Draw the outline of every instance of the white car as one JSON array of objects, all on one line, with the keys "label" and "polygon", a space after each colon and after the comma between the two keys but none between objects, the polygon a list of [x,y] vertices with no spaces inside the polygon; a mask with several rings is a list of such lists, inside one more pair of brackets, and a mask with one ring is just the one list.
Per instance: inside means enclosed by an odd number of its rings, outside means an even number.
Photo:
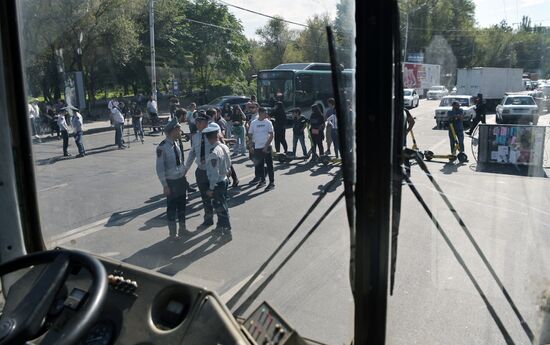
[{"label": "white car", "polygon": [[444,86],[434,86],[430,87],[427,93],[427,99],[440,99],[445,96],[449,95],[449,93],[448,89]]},{"label": "white car", "polygon": [[538,121],[539,114],[538,107],[533,97],[528,95],[507,95],[502,100],[500,104],[496,106],[496,121],[498,124],[521,123],[527,123],[531,122],[536,125]]},{"label": "white car", "polygon": [[446,96],[441,99],[439,107],[435,111],[435,117],[436,125],[437,129],[441,129],[445,128],[448,124],[448,113],[452,108],[452,103],[456,101],[459,102],[460,106],[464,113],[464,118],[463,122],[465,127],[469,127],[472,120],[475,116],[475,98],[471,96],[465,95],[455,95],[453,96]]},{"label": "white car", "polygon": [[408,108],[413,108],[418,107],[419,103],[419,96],[416,90],[414,89],[404,89],[404,106]]}]

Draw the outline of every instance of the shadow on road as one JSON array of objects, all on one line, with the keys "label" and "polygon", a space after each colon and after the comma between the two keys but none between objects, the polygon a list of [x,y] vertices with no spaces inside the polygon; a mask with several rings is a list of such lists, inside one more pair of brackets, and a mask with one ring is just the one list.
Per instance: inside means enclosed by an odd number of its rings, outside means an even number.
[{"label": "shadow on road", "polygon": [[458,168],[466,165],[465,163],[461,163],[455,164],[456,163],[447,162],[443,167],[443,168],[439,170],[444,174],[449,175],[458,171]]},{"label": "shadow on road", "polygon": [[508,164],[482,164],[480,163],[476,165],[475,170],[476,172],[489,173],[501,174],[521,176],[528,177],[539,177],[546,178],[548,177],[544,169],[540,167],[532,167],[516,165]]},{"label": "shadow on road", "polygon": [[[39,166],[47,165],[51,165],[61,161],[76,159],[80,159],[75,154],[69,157],[66,157],[62,155],[36,160],[35,164]],[[107,145],[99,147],[91,148],[86,148],[86,156],[109,152],[113,151],[117,151],[119,149],[113,144],[111,145]],[[81,158],[84,159],[86,158]]]},{"label": "shadow on road", "polygon": [[[159,272],[170,275],[174,275],[189,265],[219,248],[230,241],[224,240],[212,235],[210,231],[202,230],[198,230],[193,232],[189,232],[186,237],[178,239],[166,238],[146,248],[140,250],[122,261],[150,269],[159,269]],[[200,245],[192,250],[190,250],[197,245]]]}]

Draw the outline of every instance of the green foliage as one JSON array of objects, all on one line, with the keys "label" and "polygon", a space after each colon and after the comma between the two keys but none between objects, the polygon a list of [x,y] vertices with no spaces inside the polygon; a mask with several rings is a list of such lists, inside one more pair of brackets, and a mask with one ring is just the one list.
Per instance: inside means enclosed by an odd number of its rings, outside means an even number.
[{"label": "green foliage", "polygon": [[341,0],[337,5],[337,12],[334,24],[334,28],[336,39],[336,44],[338,48],[337,53],[344,66],[349,67],[354,66],[354,53],[355,49],[354,45],[355,39],[355,2],[351,0]]},{"label": "green foliage", "polygon": [[[354,0],[339,0],[334,21],[327,14],[313,14],[305,21],[306,27],[291,26],[279,18],[269,20],[265,26],[257,30],[258,39],[247,39],[241,22],[220,2],[212,0],[165,0],[154,2],[157,77],[159,89],[169,93],[167,86],[176,78],[184,92],[190,93],[199,90],[209,92],[208,98],[223,94],[252,94],[255,88],[253,76],[263,69],[270,69],[282,63],[293,62],[329,62],[325,27],[330,24],[334,28],[337,50],[341,62],[347,67],[354,66]],[[98,92],[120,91],[125,94],[150,93],[150,81],[149,0],[22,0],[22,34],[27,83],[29,95],[51,101],[62,95],[64,72],[83,70],[89,102],[93,102]],[[400,0],[402,44],[407,41],[407,52],[424,52],[425,62],[440,64],[444,75],[454,75],[456,68],[476,66],[517,67],[550,77],[550,29],[533,25],[531,19],[525,16],[516,28],[504,22],[485,29],[477,27],[474,19],[475,7],[472,0]]]},{"label": "green foliage", "polygon": [[[243,33],[243,28],[239,21],[229,12],[226,6],[221,6],[217,2],[206,0],[197,0],[186,7],[186,17],[193,18],[194,22],[189,22],[185,37],[185,53],[189,55],[193,73],[199,87],[206,90],[213,80],[225,77],[238,77],[243,78],[248,64],[249,45]],[[195,21],[207,22],[210,26],[204,26]]]},{"label": "green foliage", "polygon": [[272,68],[286,61],[284,59],[287,48],[294,40],[293,34],[289,29],[287,23],[283,21],[279,16],[274,19],[270,19],[268,23],[263,27],[257,30],[256,34],[260,36],[261,52],[259,53],[263,55],[261,58],[262,64],[268,68]]},{"label": "green foliage", "polygon": [[301,60],[294,60],[296,61],[319,62],[328,62],[330,61],[328,49],[328,44],[327,40],[326,27],[331,24],[331,20],[328,14],[322,15],[313,15],[307,22],[308,27],[301,31],[297,41],[301,51]]}]

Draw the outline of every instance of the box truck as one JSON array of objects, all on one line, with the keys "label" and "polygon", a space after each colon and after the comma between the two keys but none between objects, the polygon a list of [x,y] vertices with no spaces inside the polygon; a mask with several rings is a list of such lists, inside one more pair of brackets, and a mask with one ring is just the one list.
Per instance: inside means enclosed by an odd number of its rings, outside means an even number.
[{"label": "box truck", "polygon": [[518,68],[504,68],[482,67],[457,69],[457,95],[468,95],[473,96],[482,95],[488,112],[494,112],[497,105],[505,95],[506,92],[516,92],[524,90],[522,79],[523,70]]}]

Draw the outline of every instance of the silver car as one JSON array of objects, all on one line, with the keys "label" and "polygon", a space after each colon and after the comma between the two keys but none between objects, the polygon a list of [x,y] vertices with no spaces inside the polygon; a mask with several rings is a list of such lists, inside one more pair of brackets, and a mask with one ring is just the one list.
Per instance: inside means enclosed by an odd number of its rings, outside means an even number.
[{"label": "silver car", "polygon": [[444,86],[434,86],[430,87],[427,93],[427,99],[440,99],[445,96],[449,95],[449,93],[448,89]]},{"label": "silver car", "polygon": [[533,97],[528,95],[507,95],[502,100],[500,104],[496,106],[496,122],[499,124],[522,123],[526,124],[531,122],[536,125],[538,123],[539,111],[535,101]]}]

